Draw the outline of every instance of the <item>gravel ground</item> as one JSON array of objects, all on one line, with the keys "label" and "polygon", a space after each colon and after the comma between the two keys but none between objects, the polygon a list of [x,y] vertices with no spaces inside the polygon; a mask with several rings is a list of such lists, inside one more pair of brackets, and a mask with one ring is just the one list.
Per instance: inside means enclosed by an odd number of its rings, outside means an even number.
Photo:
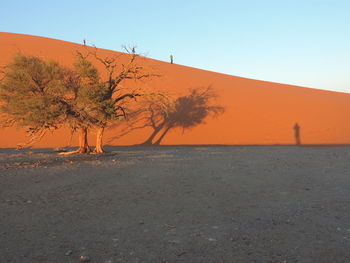
[{"label": "gravel ground", "polygon": [[41,149],[28,151],[0,150],[0,262],[170,262],[350,262],[350,147],[263,146],[253,147],[112,147],[107,155],[69,156],[60,156],[48,149]]}]

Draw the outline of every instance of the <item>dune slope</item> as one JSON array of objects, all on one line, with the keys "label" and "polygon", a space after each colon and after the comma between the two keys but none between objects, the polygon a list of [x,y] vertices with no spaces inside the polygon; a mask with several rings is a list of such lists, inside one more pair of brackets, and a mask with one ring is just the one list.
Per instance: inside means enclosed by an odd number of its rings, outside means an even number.
[{"label": "dune slope", "polygon": [[[221,74],[145,58],[145,65],[160,74],[160,78],[153,79],[145,84],[151,86],[168,91],[176,96],[185,95],[192,88],[205,87],[211,85],[218,96],[216,104],[225,108],[225,113],[215,118],[207,118],[205,122],[189,130],[175,129],[169,131],[162,141],[162,144],[214,144],[249,145],[296,144],[296,138],[295,123],[299,125],[299,136],[302,144],[350,144],[350,123],[347,118],[350,114],[350,94],[312,89]],[[9,62],[14,54],[19,51],[25,54],[37,55],[46,58],[54,59],[65,65],[71,65],[77,50],[83,50],[84,46],[74,43],[34,36],[9,33],[0,33],[0,64],[4,65]],[[122,127],[113,127],[106,132],[105,143],[112,145],[129,145],[141,143],[146,140],[152,131],[148,128],[135,130],[122,137],[117,137]],[[15,147],[18,143],[26,140],[24,131],[11,126],[11,128],[0,129],[0,147]],[[49,134],[41,141],[33,146],[38,147],[54,147],[67,145],[71,136],[68,131],[62,129]],[[99,53],[103,55],[111,55],[118,52],[100,49]],[[93,133],[93,131],[89,138],[93,146]],[[74,136],[72,146],[77,142]]]}]

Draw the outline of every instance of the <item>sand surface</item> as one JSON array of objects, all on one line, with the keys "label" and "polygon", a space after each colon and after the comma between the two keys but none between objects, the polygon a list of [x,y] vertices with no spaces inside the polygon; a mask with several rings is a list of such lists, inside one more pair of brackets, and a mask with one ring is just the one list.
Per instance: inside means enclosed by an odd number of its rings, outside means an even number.
[{"label": "sand surface", "polygon": [[62,157],[48,149],[39,149],[28,151],[0,150],[0,262],[79,262],[79,256],[88,256],[91,262],[302,262],[349,262],[350,256],[350,168],[350,147],[242,147],[199,147],[121,147],[109,148],[109,153],[103,156],[94,155]]},{"label": "sand surface", "polygon": [[[191,144],[268,145],[277,144],[295,144],[294,124],[298,123],[300,127],[300,135],[302,144],[350,144],[350,124],[349,120],[350,112],[350,94],[312,89],[227,75],[146,58],[140,61],[140,65],[152,72],[162,76],[137,84],[145,89],[150,88],[167,92],[175,98],[188,95],[190,89],[212,86],[218,97],[215,103],[225,109],[225,113],[215,118],[207,118],[203,124],[195,126],[192,130],[172,129],[161,143],[166,145]],[[63,65],[71,67],[75,59],[76,51],[85,52],[85,47],[79,44],[58,40],[34,36],[0,32],[0,67],[11,61],[13,55],[19,51],[25,54],[38,56],[44,59],[54,59]],[[106,131],[105,143],[112,145],[131,145],[143,143],[152,134],[152,129],[148,128],[135,130],[120,139],[121,126]],[[26,141],[23,130],[10,129],[0,129],[0,148],[14,148],[19,143]],[[56,147],[68,145],[69,139],[69,131],[59,130],[53,134],[48,133],[46,137],[34,146],[38,147]],[[99,49],[97,53],[103,57],[121,55],[115,51]],[[122,84],[126,87],[136,85],[133,81]],[[93,132],[90,136],[91,143],[95,142]],[[72,142],[77,144],[77,135]],[[239,68],[233,60],[232,65]],[[96,64],[101,71],[101,66]]]}]

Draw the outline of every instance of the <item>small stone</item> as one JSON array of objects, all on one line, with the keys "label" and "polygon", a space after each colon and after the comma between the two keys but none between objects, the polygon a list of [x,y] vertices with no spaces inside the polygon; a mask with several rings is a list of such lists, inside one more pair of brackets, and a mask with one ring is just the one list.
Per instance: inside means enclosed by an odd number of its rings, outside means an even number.
[{"label": "small stone", "polygon": [[82,257],[81,255],[79,259],[80,261],[81,262],[89,262],[91,260],[89,256],[82,255]]},{"label": "small stone", "polygon": [[68,250],[65,254],[66,256],[70,256],[73,252],[72,250]]},{"label": "small stone", "polygon": [[178,240],[169,240],[168,243],[174,244],[178,244],[181,242]]},{"label": "small stone", "polygon": [[178,257],[179,255],[179,257],[187,253],[185,252],[187,251],[183,251],[177,254]]}]

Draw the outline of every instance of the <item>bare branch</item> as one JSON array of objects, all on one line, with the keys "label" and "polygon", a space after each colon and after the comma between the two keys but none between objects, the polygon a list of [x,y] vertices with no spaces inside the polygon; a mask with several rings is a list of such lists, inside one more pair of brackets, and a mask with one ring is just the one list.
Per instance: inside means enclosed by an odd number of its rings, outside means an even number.
[{"label": "bare branch", "polygon": [[136,94],[128,93],[130,94],[125,94],[115,99],[113,103],[114,104],[120,101],[125,99],[126,98],[132,98],[136,100],[136,97],[141,96],[143,95],[141,94]]},{"label": "bare branch", "polygon": [[24,143],[17,144],[17,150],[30,147],[35,143],[41,140],[46,133],[47,132],[46,128],[35,133],[30,135],[31,136],[30,140]]}]

